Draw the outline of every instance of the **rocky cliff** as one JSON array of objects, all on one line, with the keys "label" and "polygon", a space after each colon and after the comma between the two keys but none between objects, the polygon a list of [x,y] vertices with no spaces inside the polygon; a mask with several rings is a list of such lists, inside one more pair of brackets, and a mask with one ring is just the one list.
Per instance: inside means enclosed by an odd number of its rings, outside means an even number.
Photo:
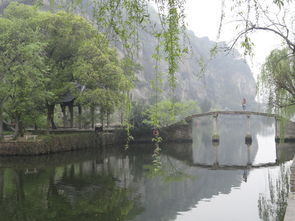
[{"label": "rocky cliff", "polygon": [[[189,54],[182,58],[180,63],[179,70],[176,75],[177,79],[177,87],[175,93],[177,100],[196,100],[200,105],[205,101],[210,101],[213,107],[220,109],[227,109],[234,110],[241,109],[241,101],[244,96],[247,99],[248,107],[255,110],[255,102],[256,84],[250,69],[240,54],[236,51],[229,53],[218,53],[214,58],[210,59],[210,50],[214,47],[216,43],[211,41],[207,38],[198,38],[191,30],[186,33],[189,40],[188,46],[191,49]],[[152,99],[154,92],[151,88],[149,82],[156,77],[154,68],[155,64],[152,58],[153,49],[156,44],[156,40],[149,34],[145,32],[140,32],[141,45],[141,49],[139,58],[139,62],[143,67],[142,71],[138,73],[136,87],[133,92],[133,98],[136,100],[144,100],[148,103],[153,102]],[[167,83],[165,83],[163,96],[167,97],[169,89]],[[201,72],[200,59],[202,59],[206,67],[204,72]],[[167,68],[167,64],[163,63],[160,65],[162,71],[165,72]]]}]

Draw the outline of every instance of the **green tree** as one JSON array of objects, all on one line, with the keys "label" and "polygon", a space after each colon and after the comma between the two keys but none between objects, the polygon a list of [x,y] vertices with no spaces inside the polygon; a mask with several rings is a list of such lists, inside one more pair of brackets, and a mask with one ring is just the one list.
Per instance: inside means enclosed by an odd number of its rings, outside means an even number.
[{"label": "green tree", "polygon": [[[6,30],[0,34],[0,44],[1,50],[0,55],[1,59],[0,64],[3,75],[2,82],[6,85],[0,90],[4,91],[3,96],[6,98],[5,103],[5,108],[7,112],[14,121],[16,125],[15,132],[15,137],[22,133],[23,125],[22,125],[24,116],[29,115],[46,96],[44,92],[44,85],[45,79],[43,74],[47,68],[43,59],[44,51],[44,45],[40,40],[40,35],[36,30],[32,29],[28,21],[16,19],[10,19],[8,15],[8,19],[2,17],[1,20],[0,25],[3,25]],[[6,28],[9,22],[9,28]],[[7,15],[5,12],[3,16]]]},{"label": "green tree", "polygon": [[[32,38],[32,42],[41,42],[44,52],[40,58],[46,66],[46,71],[42,72],[44,79],[46,95],[42,104],[47,107],[48,126],[50,123],[52,128],[55,128],[54,117],[54,108],[55,104],[60,103],[63,96],[70,93],[74,97],[79,97],[75,103],[88,105],[94,113],[96,107],[99,107],[102,117],[106,114],[110,114],[118,104],[123,100],[123,94],[131,88],[133,79],[132,64],[131,60],[127,62],[127,59],[119,60],[115,49],[111,49],[108,42],[105,37],[101,34],[85,19],[79,16],[61,11],[55,14],[48,12],[37,11],[37,8],[17,3],[11,3],[5,10],[4,17],[17,22],[26,22],[28,27],[32,30],[36,32],[36,37]],[[76,85],[80,85],[86,88],[82,94]]]},{"label": "green tree", "polygon": [[[85,90],[79,95],[77,102],[90,107],[93,115],[97,106],[100,110],[101,122],[103,125],[103,119],[105,114],[112,113],[124,98],[124,91],[130,90],[132,85],[122,69],[121,64],[117,57],[116,51],[110,48],[106,39],[98,33],[94,38],[84,41],[78,51],[76,60],[74,66],[74,79],[81,84],[85,86]],[[94,126],[94,118],[92,121],[92,126]]]},{"label": "green tree", "polygon": [[151,105],[145,112],[146,119],[143,122],[148,125],[154,127],[158,128],[165,127],[182,120],[186,117],[190,115],[195,114],[200,112],[200,109],[196,102],[192,101],[180,102],[176,102],[174,103],[169,100],[164,100],[154,105]]},{"label": "green tree", "polygon": [[77,82],[75,82],[73,66],[79,49],[85,39],[93,38],[97,33],[93,26],[89,24],[86,20],[79,16],[63,12],[62,11],[55,14],[43,12],[39,11],[37,26],[43,34],[42,40],[46,43],[46,57],[45,55],[46,64],[49,66],[48,75],[49,80],[46,85],[46,89],[51,95],[46,101],[48,119],[48,123],[50,123],[52,128],[55,128],[54,117],[54,107],[56,103],[61,102],[61,98],[65,95],[69,93],[74,96],[77,95]]},{"label": "green tree", "polygon": [[268,97],[269,105],[277,110],[281,108],[285,108],[290,109],[291,106],[295,105],[295,80],[294,58],[292,54],[289,49],[285,48],[286,49],[279,49],[273,50],[267,58],[263,66],[261,74],[258,81],[260,90],[263,94],[263,95]]},{"label": "green tree", "polygon": [[[7,88],[4,79],[7,66],[3,65],[0,65],[0,141],[3,137],[3,109],[4,103],[7,98],[8,94],[7,93]],[[7,19],[0,19],[0,33],[2,33],[6,32],[11,24],[11,22]],[[4,62],[3,59],[2,62]]]}]

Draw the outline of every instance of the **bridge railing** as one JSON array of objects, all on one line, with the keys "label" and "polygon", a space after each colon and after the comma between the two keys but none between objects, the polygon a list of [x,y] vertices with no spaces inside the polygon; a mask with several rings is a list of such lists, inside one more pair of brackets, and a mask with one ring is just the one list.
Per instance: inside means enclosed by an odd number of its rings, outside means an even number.
[{"label": "bridge railing", "polygon": [[253,115],[269,117],[275,117],[276,119],[277,115],[276,114],[266,113],[261,112],[247,111],[218,111],[214,112],[209,112],[205,113],[197,114],[192,115],[186,118],[186,120],[191,120],[193,118],[206,116],[215,115]]}]

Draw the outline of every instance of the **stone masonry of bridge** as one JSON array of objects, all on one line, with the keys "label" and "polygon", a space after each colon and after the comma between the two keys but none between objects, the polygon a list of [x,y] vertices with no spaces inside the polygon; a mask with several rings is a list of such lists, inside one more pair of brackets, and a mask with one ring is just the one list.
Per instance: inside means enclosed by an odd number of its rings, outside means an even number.
[{"label": "stone masonry of bridge", "polygon": [[[192,142],[192,123],[194,118],[209,116],[212,116],[212,121],[214,118],[214,116],[225,115],[244,115],[249,117],[254,116],[261,116],[273,118],[278,119],[276,115],[267,113],[256,112],[244,111],[220,111],[216,112],[212,112],[192,115],[185,118],[184,121],[160,129],[160,135],[163,139],[164,142]],[[295,123],[289,121],[285,122],[283,133],[280,132],[280,123],[277,119],[276,128],[276,140],[279,141],[279,135],[282,134],[287,142],[292,141],[290,142],[295,142]],[[151,142],[153,135],[151,131],[138,132],[134,131],[135,142],[142,143],[146,143]]]},{"label": "stone masonry of bridge", "polygon": [[[217,112],[212,112],[197,114],[187,117],[185,118],[186,122],[190,122],[191,123],[193,118],[195,118],[207,116],[212,116],[212,117],[220,115],[245,115],[251,118],[251,116],[261,116],[273,118],[276,120],[276,140],[278,141],[280,140],[280,136],[282,136],[286,142],[295,142],[295,123],[290,121],[286,121],[281,124],[278,116],[274,114],[258,112],[246,111],[215,111]],[[284,129],[282,131],[281,127],[282,128]]]}]

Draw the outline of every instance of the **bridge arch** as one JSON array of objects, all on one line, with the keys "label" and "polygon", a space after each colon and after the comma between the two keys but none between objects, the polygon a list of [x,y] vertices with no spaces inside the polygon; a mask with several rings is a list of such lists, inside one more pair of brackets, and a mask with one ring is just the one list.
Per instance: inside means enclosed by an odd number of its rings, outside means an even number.
[{"label": "bridge arch", "polygon": [[[265,117],[274,118],[275,122],[275,137],[278,137],[278,115],[274,114],[261,112],[247,111],[216,111],[212,112],[209,112],[191,115],[191,116],[185,118],[185,119],[187,122],[191,121],[196,118],[208,116],[212,116],[213,123],[213,127],[212,142],[217,142],[219,138],[217,131],[217,126],[218,116],[223,115],[245,115],[247,120],[248,130],[250,133],[250,117],[253,116],[261,116]],[[245,143],[253,141],[250,135],[251,134],[247,134],[245,138]]]}]

